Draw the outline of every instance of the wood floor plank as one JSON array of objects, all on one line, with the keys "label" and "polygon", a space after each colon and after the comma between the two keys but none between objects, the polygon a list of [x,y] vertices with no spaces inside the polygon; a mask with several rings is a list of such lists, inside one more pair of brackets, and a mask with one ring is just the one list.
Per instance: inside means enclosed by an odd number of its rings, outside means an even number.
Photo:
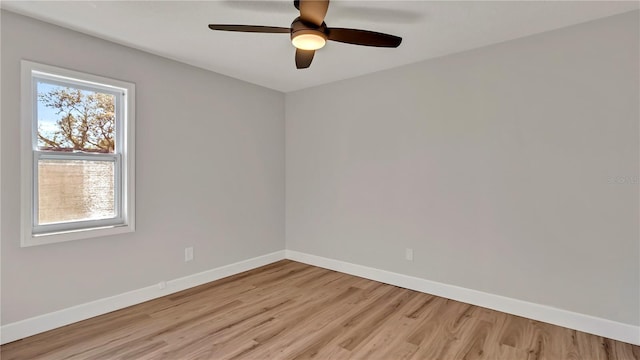
[{"label": "wood floor plank", "polygon": [[365,339],[361,344],[353,349],[349,357],[351,359],[405,359],[410,357],[418,348],[417,346],[409,343],[406,340],[409,334],[416,329],[418,320],[408,315],[415,313],[416,309],[420,309],[425,302],[422,298],[419,293],[413,293],[416,295],[406,303],[403,310],[390,315],[387,321],[395,326],[380,326],[379,329],[371,331],[371,335]]},{"label": "wood floor plank", "polygon": [[123,359],[147,360],[292,359],[365,359],[370,360],[421,359],[536,360],[548,359],[587,360],[640,360],[640,347],[516,316],[291,261],[285,260],[134,306],[0,346],[0,357],[4,360],[74,360]]}]

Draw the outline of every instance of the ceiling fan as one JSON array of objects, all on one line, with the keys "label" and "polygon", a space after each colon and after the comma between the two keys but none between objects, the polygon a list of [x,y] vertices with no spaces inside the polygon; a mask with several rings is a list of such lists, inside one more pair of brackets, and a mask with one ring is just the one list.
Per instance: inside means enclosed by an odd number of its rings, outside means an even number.
[{"label": "ceiling fan", "polygon": [[329,5],[329,0],[294,0],[294,5],[301,15],[292,22],[290,28],[269,26],[237,25],[213,24],[207,26],[212,30],[267,33],[290,33],[292,44],[296,47],[295,62],[298,69],[308,68],[312,61],[316,50],[322,48],[328,40],[358,45],[378,47],[389,47],[394,48],[400,45],[402,38],[392,35],[366,30],[343,28],[328,28],[324,21]]}]

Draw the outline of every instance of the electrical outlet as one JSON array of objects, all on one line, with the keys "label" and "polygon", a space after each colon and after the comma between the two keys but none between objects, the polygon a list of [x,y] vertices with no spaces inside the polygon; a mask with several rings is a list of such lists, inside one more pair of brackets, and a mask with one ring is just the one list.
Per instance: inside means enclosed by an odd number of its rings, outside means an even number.
[{"label": "electrical outlet", "polygon": [[406,248],[405,251],[405,257],[407,261],[413,261],[413,249],[411,248]]},{"label": "electrical outlet", "polygon": [[184,261],[187,262],[192,261],[194,258],[194,248],[192,247],[186,247],[184,253]]},{"label": "electrical outlet", "polygon": [[161,289],[165,289],[166,287],[166,282],[164,281],[162,281],[158,283],[158,288]]}]

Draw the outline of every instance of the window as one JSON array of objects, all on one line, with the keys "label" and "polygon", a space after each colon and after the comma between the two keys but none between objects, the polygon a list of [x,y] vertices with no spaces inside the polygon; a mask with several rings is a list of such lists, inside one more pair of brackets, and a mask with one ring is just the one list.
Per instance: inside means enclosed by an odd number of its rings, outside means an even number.
[{"label": "window", "polygon": [[134,231],[134,84],[22,60],[22,214],[22,247],[101,236]]}]

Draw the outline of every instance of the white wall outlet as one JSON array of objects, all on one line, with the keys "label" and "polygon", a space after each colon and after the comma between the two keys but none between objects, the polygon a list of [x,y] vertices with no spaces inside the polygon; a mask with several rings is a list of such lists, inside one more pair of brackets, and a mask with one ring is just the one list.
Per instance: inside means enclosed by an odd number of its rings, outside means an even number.
[{"label": "white wall outlet", "polygon": [[192,247],[186,247],[184,253],[184,261],[187,262],[192,261],[194,258],[194,248]]},{"label": "white wall outlet", "polygon": [[162,282],[159,282],[157,286],[158,286],[159,289],[165,289],[166,287],[166,282],[164,281],[160,281]]},{"label": "white wall outlet", "polygon": [[411,248],[406,248],[405,251],[405,257],[407,261],[413,261],[413,249]]}]

